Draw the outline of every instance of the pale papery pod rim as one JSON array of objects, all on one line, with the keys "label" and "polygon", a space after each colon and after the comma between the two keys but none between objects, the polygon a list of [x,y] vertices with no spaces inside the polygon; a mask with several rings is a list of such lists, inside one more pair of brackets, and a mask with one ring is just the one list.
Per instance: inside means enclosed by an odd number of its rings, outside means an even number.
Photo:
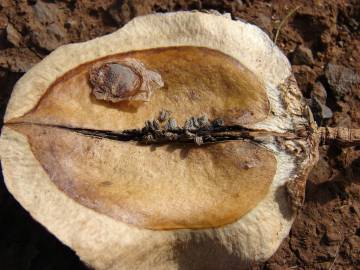
[{"label": "pale papery pod rim", "polygon": [[[235,254],[237,265],[240,269],[255,261],[263,261],[269,258],[288,234],[295,216],[287,197],[284,185],[290,181],[298,181],[303,184],[309,169],[316,159],[317,146],[315,138],[310,138],[293,142],[295,148],[302,146],[304,151],[296,157],[288,151],[280,148],[271,139],[264,145],[274,153],[277,161],[277,171],[267,195],[257,206],[235,223],[213,229],[155,231],[137,228],[118,221],[80,205],[58,190],[32,153],[26,137],[5,126],[2,132],[0,148],[2,155],[2,164],[5,181],[9,190],[30,214],[79,255],[81,259],[96,269],[178,269],[178,255],[174,247],[179,242],[188,243],[197,239],[219,244],[226,252]],[[250,126],[271,131],[284,132],[313,124],[301,100],[301,94],[292,77],[290,64],[287,59],[263,31],[253,25],[219,16],[197,12],[177,12],[164,14],[154,14],[136,18],[117,31],[109,35],[82,43],[66,45],[57,49],[27,73],[17,82],[7,108],[5,122],[22,116],[34,107],[52,83],[68,71],[82,64],[108,55],[137,50],[176,46],[200,46],[220,51],[235,58],[262,80],[265,86],[270,103],[271,113],[267,119]],[[219,266],[228,269],[227,265],[218,258]],[[21,164],[21,169],[11,170],[17,164]]]}]

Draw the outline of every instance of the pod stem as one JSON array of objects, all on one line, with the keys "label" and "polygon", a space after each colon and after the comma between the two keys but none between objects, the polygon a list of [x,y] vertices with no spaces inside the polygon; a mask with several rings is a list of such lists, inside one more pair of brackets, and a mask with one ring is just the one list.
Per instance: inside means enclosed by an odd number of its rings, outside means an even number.
[{"label": "pod stem", "polygon": [[346,147],[353,146],[360,146],[360,129],[355,129],[340,127],[330,128],[332,127],[321,127],[319,128],[320,138],[320,144],[326,144],[337,143],[341,145]]}]

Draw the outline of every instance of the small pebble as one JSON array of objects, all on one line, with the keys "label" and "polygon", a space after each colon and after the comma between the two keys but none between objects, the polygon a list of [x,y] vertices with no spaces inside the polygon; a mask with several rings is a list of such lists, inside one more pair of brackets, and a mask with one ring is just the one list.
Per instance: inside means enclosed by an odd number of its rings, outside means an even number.
[{"label": "small pebble", "polygon": [[306,65],[311,66],[314,64],[314,60],[312,52],[310,49],[302,45],[298,45],[300,46],[297,46],[294,52],[293,51],[292,64],[297,65]]},{"label": "small pebble", "polygon": [[7,28],[6,26],[7,39],[10,43],[16,47],[19,47],[22,41],[22,37],[20,33],[14,28],[12,24],[8,23]]},{"label": "small pebble", "polygon": [[333,94],[337,100],[342,98],[351,92],[353,88],[355,89],[359,86],[360,82],[360,75],[351,69],[340,65],[329,63],[326,68],[325,75],[330,86]]},{"label": "small pebble", "polygon": [[341,236],[340,232],[339,232],[332,227],[330,226],[328,226],[326,230],[326,237],[329,242],[336,242],[341,240]]},{"label": "small pebble", "polygon": [[326,104],[327,94],[326,90],[322,83],[318,81],[313,85],[313,89],[311,93],[311,97],[316,97],[322,104]]}]

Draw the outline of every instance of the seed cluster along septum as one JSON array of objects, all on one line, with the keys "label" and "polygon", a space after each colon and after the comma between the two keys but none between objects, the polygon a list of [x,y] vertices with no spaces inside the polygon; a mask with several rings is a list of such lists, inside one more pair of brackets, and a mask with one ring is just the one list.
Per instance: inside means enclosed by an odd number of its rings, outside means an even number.
[{"label": "seed cluster along septum", "polygon": [[145,135],[143,136],[145,144],[146,143],[162,142],[171,141],[194,142],[198,145],[202,145],[202,144],[216,141],[215,137],[211,136],[211,132],[216,131],[216,129],[222,127],[225,122],[221,119],[216,119],[210,122],[206,114],[198,117],[193,116],[187,119],[182,127],[178,127],[176,119],[170,117],[171,112],[167,110],[160,111],[158,119],[145,121],[145,127],[141,130]]},{"label": "seed cluster along septum", "polygon": [[259,132],[240,126],[228,126],[224,125],[224,121],[219,118],[211,121],[207,120],[207,116],[191,117],[187,119],[182,127],[178,126],[176,120],[170,117],[166,120],[160,121],[162,113],[161,111],[158,119],[150,120],[145,121],[143,128],[120,131],[121,132],[102,130],[97,130],[82,128],[78,128],[59,126],[53,126],[58,128],[70,130],[87,136],[118,141],[135,141],[141,144],[152,144],[175,143],[194,143],[197,145],[220,142],[232,140],[243,140],[250,139],[257,143],[255,137]]}]

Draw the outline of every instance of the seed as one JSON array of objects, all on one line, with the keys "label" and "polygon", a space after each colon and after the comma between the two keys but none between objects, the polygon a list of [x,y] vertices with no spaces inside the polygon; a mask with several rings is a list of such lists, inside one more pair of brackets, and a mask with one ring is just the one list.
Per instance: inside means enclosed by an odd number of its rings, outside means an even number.
[{"label": "seed", "polygon": [[178,129],[176,120],[172,118],[168,119],[168,120],[165,126],[165,130],[176,130]]},{"label": "seed", "polygon": [[150,143],[155,141],[153,136],[150,134],[148,134],[144,136],[144,142],[146,143]]},{"label": "seed", "polygon": [[154,121],[153,119],[152,125],[154,130],[160,130],[161,128],[159,121],[155,119]]},{"label": "seed", "polygon": [[161,110],[159,114],[158,120],[161,122],[166,122],[164,121],[168,120],[169,116],[171,115],[171,111],[165,110]]},{"label": "seed", "polygon": [[205,128],[209,126],[210,125],[207,115],[202,115],[204,116],[200,116],[197,120],[198,123],[200,128]]},{"label": "seed", "polygon": [[197,118],[195,117],[190,117],[190,118],[186,120],[184,125],[184,129],[191,130],[197,130],[195,129],[199,128],[199,124]]},{"label": "seed", "polygon": [[143,128],[146,133],[146,131],[150,131],[154,130],[153,123],[152,121],[148,120],[146,122],[145,120],[144,128]]},{"label": "seed", "polygon": [[178,135],[174,133],[170,132],[165,132],[164,135],[165,138],[171,141],[176,141],[178,139]]},{"label": "seed", "polygon": [[200,136],[195,136],[194,141],[198,146],[199,144],[199,146],[203,144],[203,138]]},{"label": "seed", "polygon": [[224,120],[220,118],[218,118],[214,120],[213,119],[212,123],[211,123],[214,128],[219,127],[225,126],[224,125]]}]

